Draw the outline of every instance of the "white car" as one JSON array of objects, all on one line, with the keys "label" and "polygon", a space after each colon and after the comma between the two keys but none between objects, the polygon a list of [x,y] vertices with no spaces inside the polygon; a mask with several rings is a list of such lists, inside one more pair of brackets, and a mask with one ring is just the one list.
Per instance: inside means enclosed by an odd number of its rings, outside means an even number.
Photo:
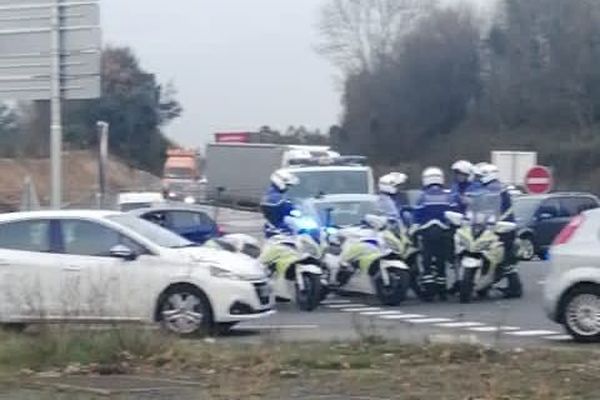
[{"label": "white car", "polygon": [[563,324],[568,332],[576,341],[585,342],[595,342],[600,341],[600,209],[585,212],[574,218],[562,231],[556,239],[550,251],[551,271],[546,280],[544,291],[544,306],[547,314],[553,321]]},{"label": "white car", "polygon": [[124,211],[122,212],[143,208],[147,208],[155,204],[160,203],[164,203],[165,201],[162,193],[158,192],[128,192],[124,193],[119,193],[117,203],[120,211]]},{"label": "white car", "polygon": [[200,247],[158,226],[129,214],[109,211],[44,211],[0,215],[0,323],[21,325],[39,322],[159,322],[170,331],[184,335],[206,331],[215,326],[228,327],[238,322],[262,317],[273,313],[273,298],[270,284],[261,265],[256,260],[241,254]]}]

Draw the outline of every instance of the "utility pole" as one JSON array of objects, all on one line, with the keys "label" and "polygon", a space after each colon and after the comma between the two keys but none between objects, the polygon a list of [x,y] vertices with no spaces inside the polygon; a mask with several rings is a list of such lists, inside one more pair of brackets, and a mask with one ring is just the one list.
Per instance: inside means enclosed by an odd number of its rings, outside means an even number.
[{"label": "utility pole", "polygon": [[102,121],[98,121],[96,125],[98,129],[98,142],[99,146],[98,151],[98,169],[99,183],[100,205],[101,209],[106,207],[107,180],[106,178],[108,161],[108,145],[109,127],[109,123]]},{"label": "utility pole", "polygon": [[51,115],[51,138],[50,143],[51,173],[51,205],[52,209],[60,209],[62,205],[62,109],[61,101],[62,93],[61,60],[62,56],[61,51],[61,9],[60,0],[53,0],[51,14],[51,45],[50,49],[51,67],[51,97],[50,101]]}]

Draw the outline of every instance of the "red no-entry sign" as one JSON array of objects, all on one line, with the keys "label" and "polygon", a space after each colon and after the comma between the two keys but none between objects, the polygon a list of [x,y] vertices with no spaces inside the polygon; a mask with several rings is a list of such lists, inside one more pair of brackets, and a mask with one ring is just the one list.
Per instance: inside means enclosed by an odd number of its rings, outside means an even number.
[{"label": "red no-entry sign", "polygon": [[529,194],[542,194],[547,193],[551,190],[553,185],[553,181],[552,172],[547,167],[541,166],[535,166],[530,169],[527,173],[525,179],[525,186]]}]

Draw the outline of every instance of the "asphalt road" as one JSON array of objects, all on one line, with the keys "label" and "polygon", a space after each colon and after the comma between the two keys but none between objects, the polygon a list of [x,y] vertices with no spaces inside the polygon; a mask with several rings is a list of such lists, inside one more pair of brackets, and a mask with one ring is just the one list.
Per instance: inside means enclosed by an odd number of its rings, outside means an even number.
[{"label": "asphalt road", "polygon": [[[397,307],[387,307],[379,305],[376,299],[367,296],[351,297],[332,296],[318,309],[310,313],[297,311],[293,304],[278,304],[278,314],[266,319],[240,324],[227,338],[233,340],[258,341],[275,337],[284,340],[336,340],[355,339],[365,335],[378,335],[406,341],[463,341],[493,344],[501,343],[511,345],[563,345],[572,342],[564,333],[562,327],[548,320],[542,309],[542,288],[549,265],[545,262],[538,261],[519,264],[525,295],[520,299],[505,300],[497,293],[484,300],[477,300],[470,304],[461,304],[453,297],[448,302],[423,303],[413,298]],[[219,223],[229,232],[242,232],[261,237],[262,220],[259,214],[223,209],[220,214]]]}]

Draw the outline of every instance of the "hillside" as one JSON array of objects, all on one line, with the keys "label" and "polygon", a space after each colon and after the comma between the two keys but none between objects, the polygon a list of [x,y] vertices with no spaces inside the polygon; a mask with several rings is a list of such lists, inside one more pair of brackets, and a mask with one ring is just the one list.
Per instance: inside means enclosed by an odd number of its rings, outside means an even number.
[{"label": "hillside", "polygon": [[[0,159],[0,207],[5,210],[15,208],[20,203],[25,177],[30,176],[35,185],[41,204],[48,204],[50,195],[50,164],[49,159]],[[95,153],[84,151],[73,151],[63,153],[63,200],[67,205],[92,206],[98,187],[98,165]],[[160,179],[148,173],[130,167],[120,160],[110,157],[107,175],[108,191],[113,194],[126,190],[142,190],[147,189],[160,190]]]}]

